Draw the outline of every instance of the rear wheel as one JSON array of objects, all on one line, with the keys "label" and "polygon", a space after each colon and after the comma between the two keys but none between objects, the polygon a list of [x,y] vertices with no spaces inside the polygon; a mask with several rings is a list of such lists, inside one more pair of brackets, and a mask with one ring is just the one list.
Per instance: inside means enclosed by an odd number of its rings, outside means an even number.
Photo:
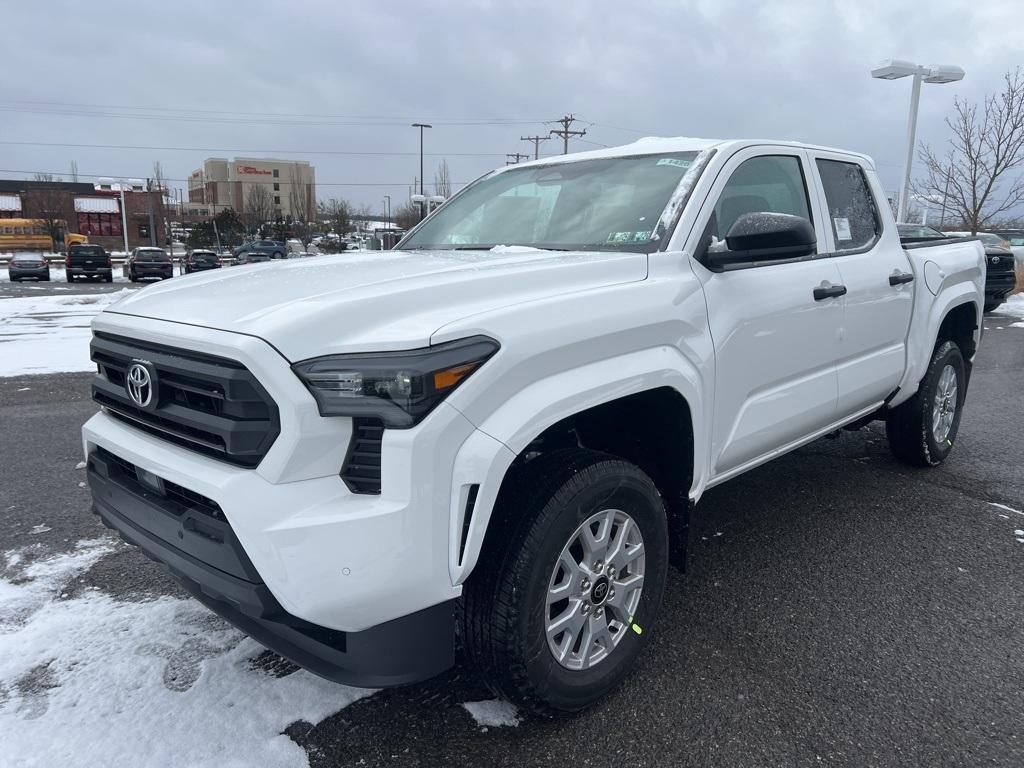
[{"label": "rear wheel", "polygon": [[653,625],[665,586],[668,559],[666,514],[661,498],[649,477],[632,464],[607,455],[581,449],[554,452],[527,463],[505,482],[477,568],[466,586],[463,608],[463,635],[468,656],[491,688],[531,713],[547,717],[577,712],[591,705],[620,684],[634,664]]},{"label": "rear wheel", "polygon": [[916,466],[934,466],[943,462],[951,451],[958,431],[967,387],[966,368],[960,349],[955,342],[946,340],[937,345],[928,368],[915,395],[889,412],[886,419],[886,431],[892,453],[902,462]]},{"label": "rear wheel", "polygon": [[68,283],[72,283],[75,282],[75,277],[72,275],[67,275],[66,279]]}]

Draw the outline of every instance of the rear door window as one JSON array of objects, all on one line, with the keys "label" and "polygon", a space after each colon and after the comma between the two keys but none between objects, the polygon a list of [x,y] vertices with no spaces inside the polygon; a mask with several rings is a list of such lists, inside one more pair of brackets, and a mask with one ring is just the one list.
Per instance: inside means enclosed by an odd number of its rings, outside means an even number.
[{"label": "rear door window", "polygon": [[861,166],[855,163],[817,158],[816,163],[828,206],[828,216],[835,240],[837,252],[863,249],[871,246],[882,232],[881,221],[875,200]]}]

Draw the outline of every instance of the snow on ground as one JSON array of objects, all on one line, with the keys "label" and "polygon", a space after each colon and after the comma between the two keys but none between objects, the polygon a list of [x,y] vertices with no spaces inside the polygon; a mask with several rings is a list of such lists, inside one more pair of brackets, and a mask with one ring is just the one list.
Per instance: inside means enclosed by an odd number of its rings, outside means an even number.
[{"label": "snow on ground", "polygon": [[472,702],[464,702],[462,706],[467,710],[479,726],[486,727],[518,726],[521,718],[516,707],[509,702],[499,699]]},{"label": "snow on ground", "polygon": [[95,590],[67,600],[65,591],[71,581],[118,546],[110,539],[80,542],[76,551],[28,563],[27,551],[6,552],[0,559],[0,727],[4,766],[211,766],[216,768],[306,765],[306,753],[281,732],[296,719],[315,723],[372,692],[327,682],[301,670],[277,677],[271,666],[252,663],[264,650],[193,601],[165,597],[147,602],[122,602]]},{"label": "snow on ground", "polygon": [[0,300],[0,377],[20,375],[94,370],[94,365],[89,359],[90,320],[103,309],[127,295],[129,291],[124,289],[111,293],[12,298]]},{"label": "snow on ground", "polygon": [[1024,293],[1018,293],[1008,297],[1006,302],[996,309],[993,314],[1006,315],[1016,318],[1019,322],[1012,323],[1009,327],[1024,327]]}]

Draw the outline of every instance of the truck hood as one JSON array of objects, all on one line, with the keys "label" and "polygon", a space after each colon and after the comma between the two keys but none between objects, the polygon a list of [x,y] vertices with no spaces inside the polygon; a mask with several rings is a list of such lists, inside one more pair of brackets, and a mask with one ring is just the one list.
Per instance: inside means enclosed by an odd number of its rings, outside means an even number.
[{"label": "truck hood", "polygon": [[646,254],[614,252],[554,252],[527,250],[510,252],[443,251],[392,251],[346,254],[226,268],[178,278],[139,290],[108,308],[107,312],[188,324],[257,336],[271,343],[291,362],[329,354],[414,348],[429,345],[431,335],[445,324],[482,312],[565,293],[642,280],[648,275]]}]

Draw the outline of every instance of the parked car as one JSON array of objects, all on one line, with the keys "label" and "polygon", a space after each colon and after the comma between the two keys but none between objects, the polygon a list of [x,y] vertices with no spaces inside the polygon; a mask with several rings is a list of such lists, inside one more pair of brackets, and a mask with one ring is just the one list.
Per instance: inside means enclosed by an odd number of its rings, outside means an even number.
[{"label": "parked car", "polygon": [[198,271],[202,271],[221,268],[219,257],[215,251],[206,249],[195,249],[189,251],[183,262],[183,269],[186,274]]},{"label": "parked car", "polygon": [[232,254],[242,261],[248,263],[252,263],[252,256],[262,255],[268,258],[262,260],[283,258],[287,251],[285,245],[276,241],[270,240],[262,240],[244,244],[234,249]]},{"label": "parked car", "polygon": [[993,233],[1007,240],[1011,249],[1015,256],[1018,264],[1024,267],[1024,230],[993,230]]},{"label": "parked car", "polygon": [[[984,307],[985,312],[991,312],[1000,306],[1014,289],[1016,284],[1015,258],[1009,241],[1002,237],[993,233],[980,232],[975,235],[984,245],[986,258],[985,302]],[[972,237],[971,232],[947,232],[946,236]]]},{"label": "parked car", "polygon": [[[920,467],[942,464],[954,447],[982,325],[984,248],[972,239],[901,242],[874,165],[864,155],[787,142],[679,139],[659,139],[499,168],[467,186],[396,246],[369,259],[320,259],[281,270],[225,270],[201,282],[136,292],[93,319],[94,399],[104,407],[82,429],[93,505],[104,522],[169,569],[198,600],[291,660],[335,681],[374,688],[409,683],[440,673],[454,663],[457,636],[469,662],[495,691],[528,712],[551,716],[580,711],[622,683],[655,629],[670,564],[683,566],[690,511],[706,490],[831,432],[884,420],[891,450],[900,461]],[[905,492],[903,478],[880,470],[881,481]]]},{"label": "parked car", "polygon": [[34,279],[38,281],[49,281],[50,277],[48,261],[41,254],[29,253],[15,254],[10,260],[8,266],[9,278],[11,282],[20,281],[26,279]]},{"label": "parked car", "polygon": [[110,255],[102,246],[94,244],[74,244],[69,247],[65,257],[65,271],[67,282],[71,283],[80,278],[99,278],[107,282],[112,282],[112,261]]},{"label": "parked car", "polygon": [[124,275],[134,283],[146,278],[168,279],[173,277],[173,263],[170,256],[164,249],[156,247],[138,247],[133,250],[123,266]]}]

